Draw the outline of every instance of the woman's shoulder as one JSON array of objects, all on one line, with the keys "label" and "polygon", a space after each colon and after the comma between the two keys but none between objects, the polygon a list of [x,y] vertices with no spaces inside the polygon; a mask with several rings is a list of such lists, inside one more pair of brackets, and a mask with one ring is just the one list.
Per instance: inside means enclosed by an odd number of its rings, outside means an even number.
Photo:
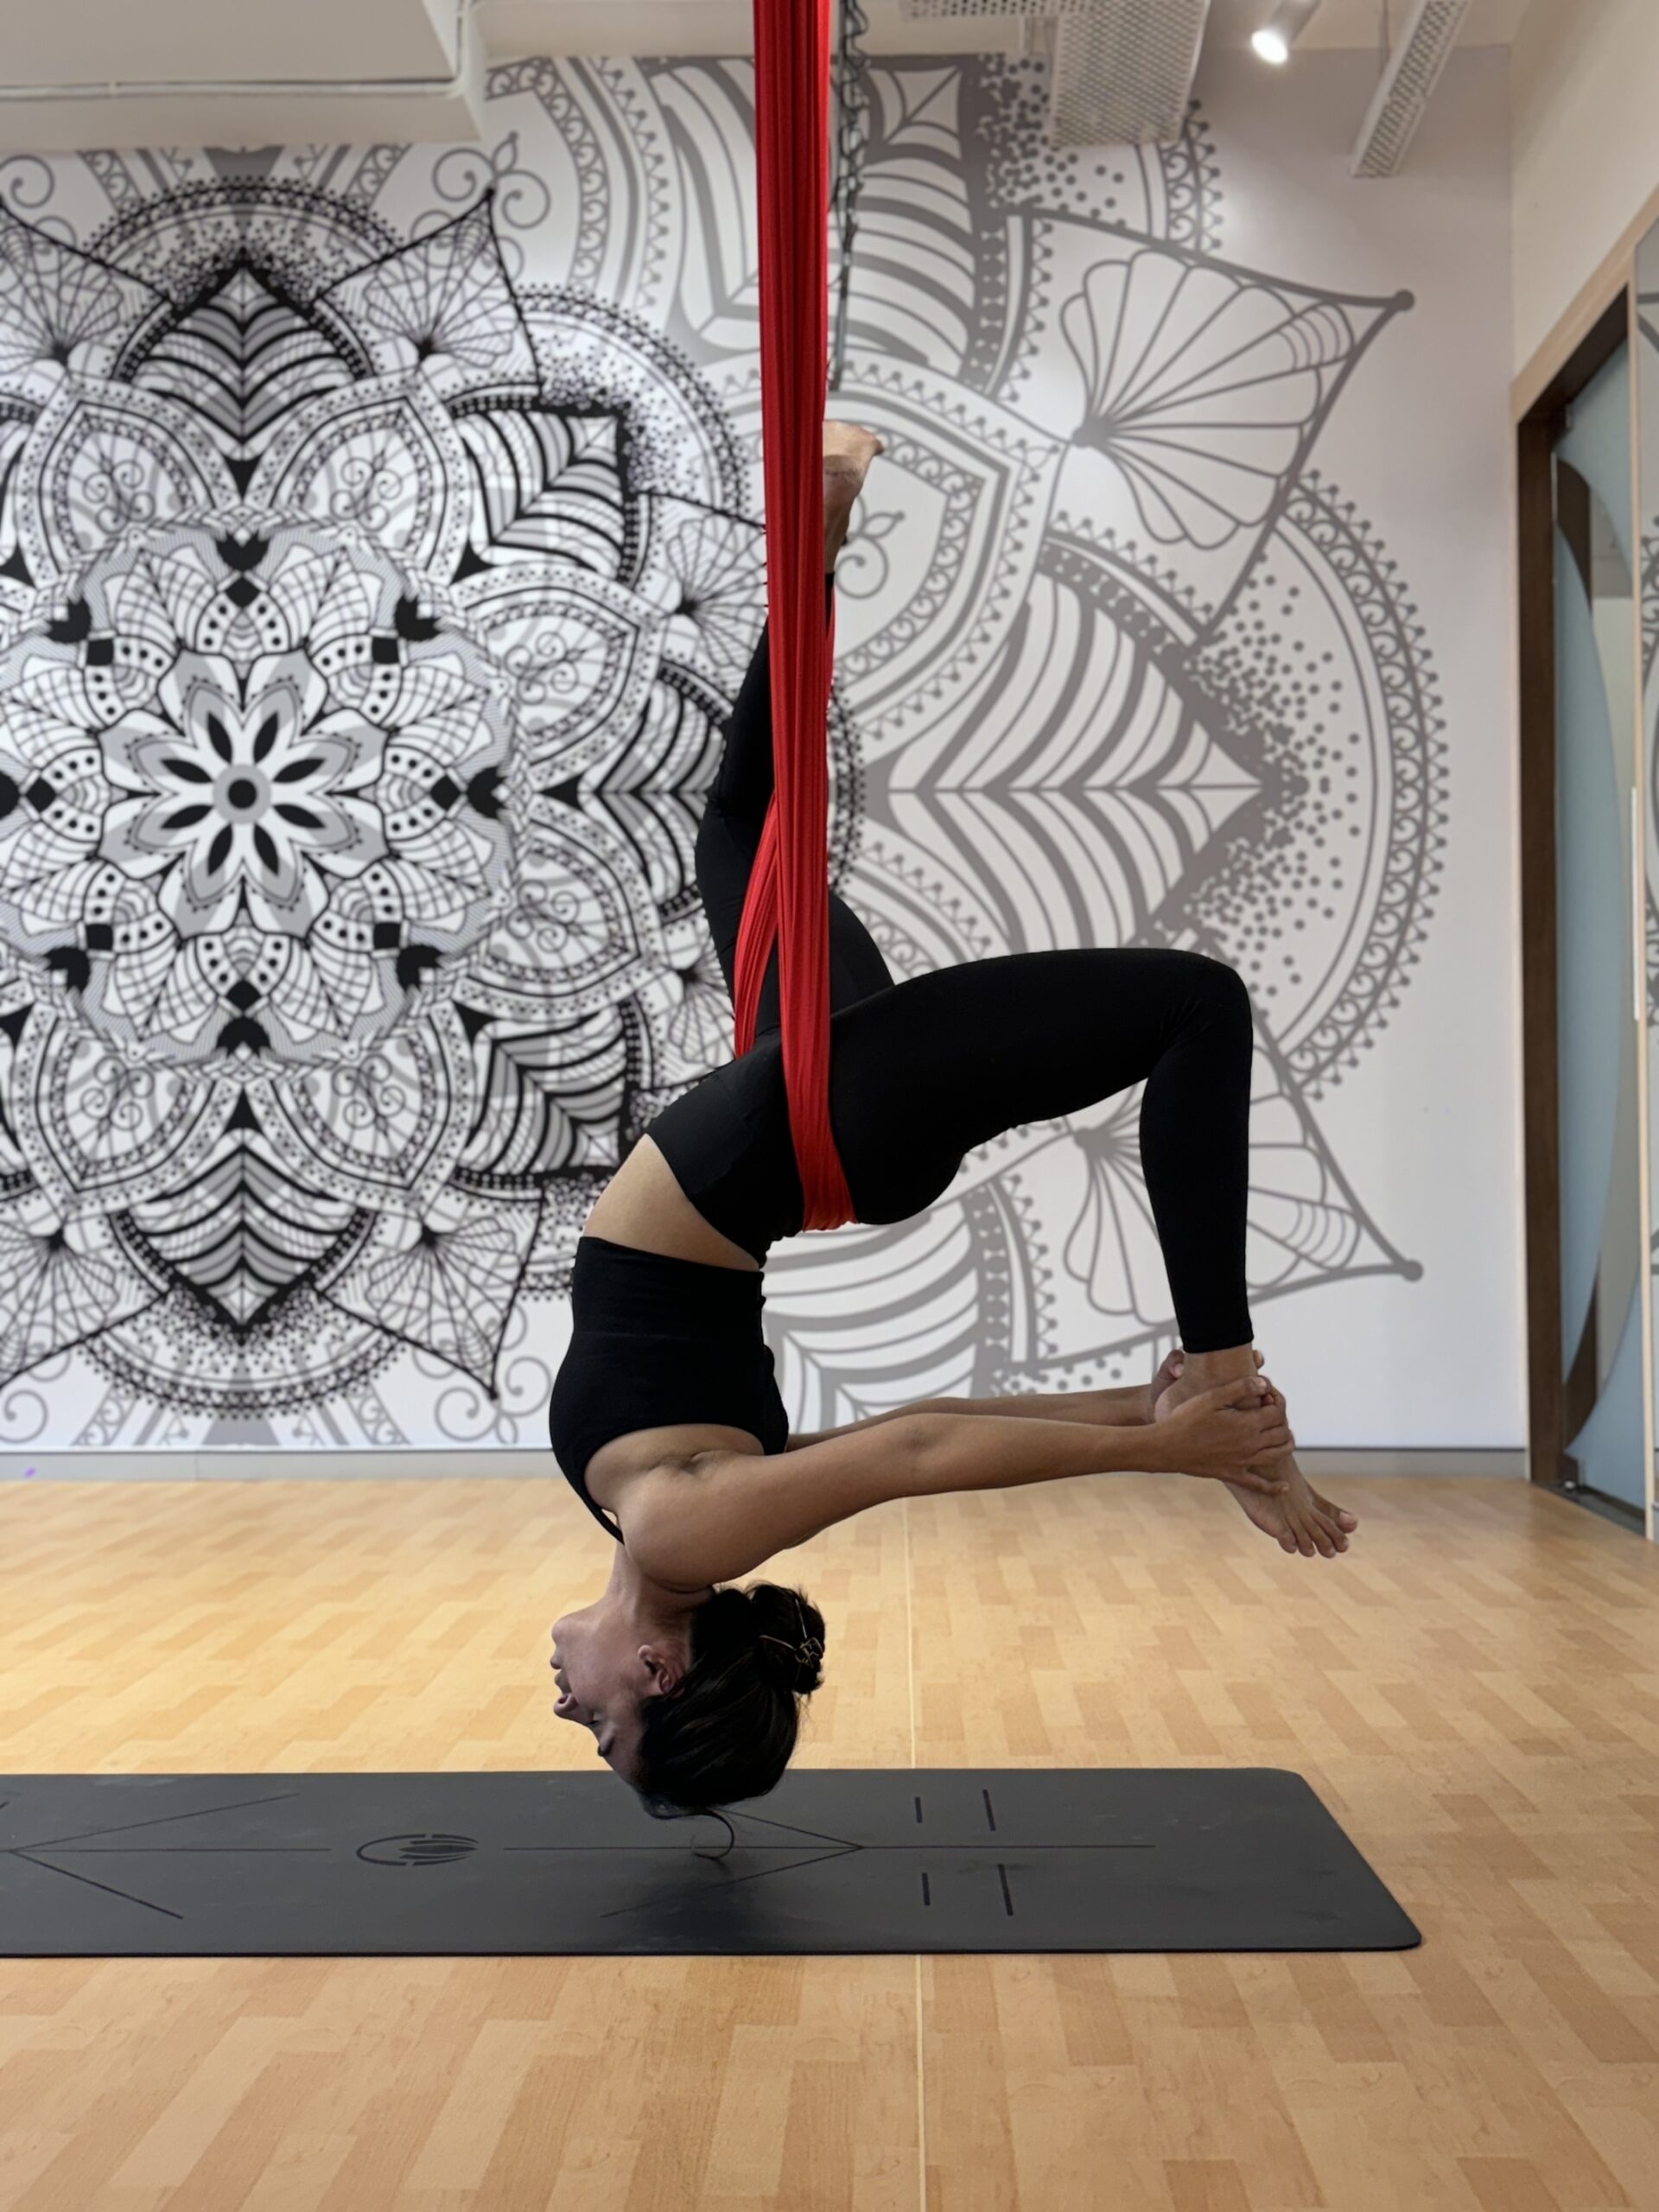
[{"label": "woman's shoulder", "polygon": [[654,1490],[696,1480],[715,1462],[738,1457],[760,1457],[760,1441],[741,1432],[701,1424],[640,1429],[614,1438],[593,1455],[586,1470],[585,1484],[593,1499],[623,1520],[628,1499],[638,1501],[643,1485],[650,1484]]}]

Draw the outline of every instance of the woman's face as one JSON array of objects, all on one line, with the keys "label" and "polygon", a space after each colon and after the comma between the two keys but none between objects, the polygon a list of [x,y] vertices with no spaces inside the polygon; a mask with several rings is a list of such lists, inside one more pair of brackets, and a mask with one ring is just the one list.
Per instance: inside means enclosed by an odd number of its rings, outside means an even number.
[{"label": "woman's face", "polygon": [[632,1786],[642,1723],[639,1709],[642,1699],[671,1690],[685,1672],[685,1656],[661,1640],[642,1639],[637,1619],[607,1597],[584,1609],[565,1614],[553,1624],[551,1665],[560,1693],[553,1709],[556,1717],[592,1730],[598,1754]]}]

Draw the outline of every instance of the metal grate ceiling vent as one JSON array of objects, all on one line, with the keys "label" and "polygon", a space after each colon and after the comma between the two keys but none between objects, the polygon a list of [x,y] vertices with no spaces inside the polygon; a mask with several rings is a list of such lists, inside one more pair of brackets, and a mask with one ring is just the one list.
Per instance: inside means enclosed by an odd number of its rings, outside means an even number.
[{"label": "metal grate ceiling vent", "polygon": [[1054,18],[1048,122],[1048,139],[1057,147],[1173,140],[1179,135],[1185,116],[1210,0],[900,0],[902,13],[910,19],[985,16]]},{"label": "metal grate ceiling vent", "polygon": [[1116,0],[900,0],[900,14],[910,20],[934,20],[950,17],[986,17],[1051,16],[1091,12],[1116,5]]},{"label": "metal grate ceiling vent", "polygon": [[1354,149],[1351,168],[1356,176],[1387,176],[1399,170],[1460,31],[1471,0],[1418,0],[1389,60]]}]

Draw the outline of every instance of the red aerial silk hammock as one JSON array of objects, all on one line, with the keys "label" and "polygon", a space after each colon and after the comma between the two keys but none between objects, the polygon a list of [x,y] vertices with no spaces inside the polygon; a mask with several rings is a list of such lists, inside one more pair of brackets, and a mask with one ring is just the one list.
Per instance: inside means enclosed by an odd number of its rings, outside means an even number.
[{"label": "red aerial silk hammock", "polygon": [[753,0],[764,473],[775,791],[750,880],[734,957],[735,1044],[740,1054],[752,1046],[761,982],[774,941],[778,944],[783,1069],[807,1228],[830,1228],[856,1217],[831,1129],[829,1109],[830,1027],[827,713],[832,671],[833,625],[823,620],[822,428],[827,384],[830,0]]}]

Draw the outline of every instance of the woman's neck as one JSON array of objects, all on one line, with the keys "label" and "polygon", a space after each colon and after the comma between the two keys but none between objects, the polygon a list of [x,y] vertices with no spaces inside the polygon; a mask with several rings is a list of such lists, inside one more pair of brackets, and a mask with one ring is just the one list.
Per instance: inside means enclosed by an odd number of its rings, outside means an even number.
[{"label": "woman's neck", "polygon": [[696,1590],[676,1590],[644,1574],[622,1545],[617,1545],[605,1597],[626,1611],[644,1634],[654,1630],[671,1630],[683,1626],[686,1618],[713,1595],[713,1585]]}]

